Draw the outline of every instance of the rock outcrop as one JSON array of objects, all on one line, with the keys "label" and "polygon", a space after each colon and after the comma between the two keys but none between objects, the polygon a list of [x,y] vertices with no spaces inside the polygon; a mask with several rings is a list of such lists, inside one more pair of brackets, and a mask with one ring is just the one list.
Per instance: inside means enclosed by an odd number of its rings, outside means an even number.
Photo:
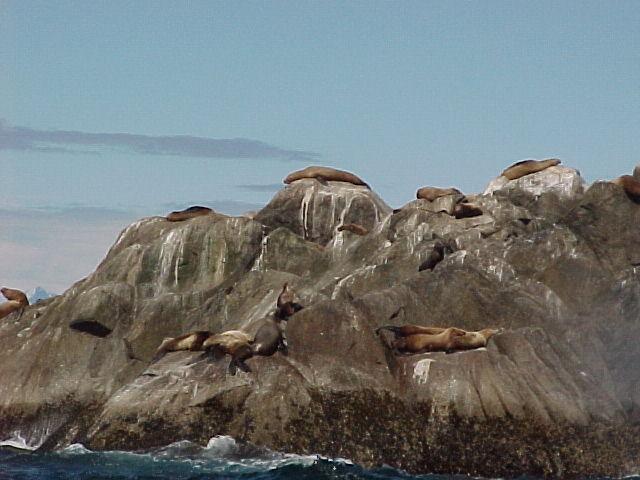
[{"label": "rock outcrop", "polygon": [[[640,446],[640,210],[616,185],[599,181],[586,190],[577,171],[557,166],[466,198],[482,209],[484,215],[460,220],[424,199],[411,202],[395,213],[367,187],[304,178],[284,188],[252,219],[213,214],[174,224],[158,217],[143,219],[124,230],[95,272],[63,293],[5,318],[0,327],[0,438],[21,437],[33,446],[50,449],[77,442],[99,449],[142,449],[185,439],[205,443],[211,436],[223,434],[278,450],[346,457],[368,466],[386,464],[416,472],[466,473],[473,475],[620,475],[637,471]],[[194,330],[218,331],[241,328],[253,334],[270,311],[285,280],[296,289],[304,308],[287,321],[288,355],[250,358],[251,373],[227,374],[228,358],[211,363],[199,359],[198,352],[173,352],[150,366],[150,360],[163,339]],[[381,325],[406,323],[458,327],[473,331],[486,327],[504,328],[485,348],[452,354],[436,353],[394,357],[374,332]],[[454,249],[431,270],[417,271],[439,241]],[[68,327],[80,321],[109,333],[102,337]],[[343,224],[359,224],[369,233],[362,235],[337,229]]]}]

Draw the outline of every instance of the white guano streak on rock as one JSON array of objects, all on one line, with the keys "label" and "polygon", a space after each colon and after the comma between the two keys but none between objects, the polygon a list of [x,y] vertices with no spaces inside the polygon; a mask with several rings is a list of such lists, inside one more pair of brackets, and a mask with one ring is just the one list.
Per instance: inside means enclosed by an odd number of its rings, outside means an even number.
[{"label": "white guano streak on rock", "polygon": [[256,271],[267,270],[264,266],[264,258],[267,253],[268,243],[269,238],[266,234],[266,227],[262,226],[262,231],[261,250],[259,255],[250,271]]},{"label": "white guano streak on rock", "polygon": [[301,205],[300,216],[301,224],[303,228],[303,238],[307,240],[307,234],[308,226],[307,228],[308,214],[309,204],[312,198],[315,191],[315,186],[310,186],[312,187],[306,189]]},{"label": "white guano streak on rock", "polygon": [[160,276],[158,280],[158,285],[161,287],[168,283],[174,261],[175,261],[175,266],[173,270],[174,276],[174,285],[177,285],[177,280],[179,259],[176,259],[176,253],[179,254],[179,250],[183,250],[184,246],[183,244],[188,228],[171,230],[162,244],[159,256],[160,270]]},{"label": "white guano streak on rock", "polygon": [[430,359],[423,359],[415,363],[413,371],[413,378],[416,383],[421,384],[426,384],[428,380],[429,371],[430,369],[431,363],[436,360]]}]

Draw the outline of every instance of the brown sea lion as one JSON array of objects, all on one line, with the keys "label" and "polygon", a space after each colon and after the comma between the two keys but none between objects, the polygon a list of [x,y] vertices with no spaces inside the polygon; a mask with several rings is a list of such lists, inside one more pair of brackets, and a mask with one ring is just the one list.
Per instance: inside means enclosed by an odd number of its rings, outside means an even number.
[{"label": "brown sea lion", "polygon": [[216,359],[221,358],[229,354],[232,358],[228,368],[230,374],[235,375],[238,368],[246,372],[252,371],[245,362],[249,358],[254,354],[251,347],[252,340],[251,336],[242,330],[229,330],[209,337],[203,344],[205,352],[204,356]]},{"label": "brown sea lion", "polygon": [[309,166],[304,169],[290,173],[283,181],[285,184],[289,184],[295,181],[306,178],[314,178],[320,181],[338,181],[345,182],[369,188],[369,185],[357,176],[349,172],[335,169],[330,167],[316,166]]},{"label": "brown sea lion", "polygon": [[0,292],[8,301],[0,304],[0,319],[5,317],[14,312],[22,309],[29,305],[29,302],[25,294],[20,290],[3,287]]},{"label": "brown sea lion", "polygon": [[489,339],[502,330],[492,329],[485,329],[474,332],[467,331],[453,327],[446,328],[436,327],[425,327],[414,325],[405,325],[401,326],[383,326],[376,330],[378,334],[382,330],[388,330],[394,333],[394,338],[388,346],[397,353],[404,354],[421,353],[439,351],[453,352],[478,348],[486,346]]},{"label": "brown sea lion", "polygon": [[166,353],[178,351],[199,351],[204,350],[204,342],[214,335],[209,331],[193,331],[174,338],[168,338],[163,341],[153,357],[152,362],[153,363],[161,359]]},{"label": "brown sea lion", "polygon": [[629,198],[635,202],[640,202],[640,181],[630,175],[624,175],[611,181],[613,183],[622,187]]},{"label": "brown sea lion", "polygon": [[482,215],[483,213],[482,209],[479,207],[469,203],[459,203],[455,205],[453,215],[456,219],[460,219],[474,217]]},{"label": "brown sea lion", "polygon": [[510,166],[500,174],[508,179],[511,180],[517,179],[526,175],[538,172],[561,163],[561,160],[557,159],[546,159],[544,160],[525,160],[517,162]]},{"label": "brown sea lion", "polygon": [[453,187],[449,188],[427,187],[423,187],[417,190],[416,195],[417,199],[424,199],[429,201],[433,201],[438,198],[447,195],[462,194],[462,192],[457,189]]},{"label": "brown sea lion", "polygon": [[208,207],[198,206],[193,206],[181,211],[175,211],[168,214],[166,218],[168,221],[175,222],[183,221],[200,216],[209,215],[214,211]]},{"label": "brown sea lion", "polygon": [[27,297],[25,293],[19,290],[6,287],[0,288],[0,293],[8,300],[17,302],[24,307],[28,306],[29,302]]},{"label": "brown sea lion", "polygon": [[364,236],[368,234],[370,232],[366,228],[358,224],[350,223],[346,224],[345,224],[338,226],[337,230],[341,232],[344,231],[348,231],[360,236]]},{"label": "brown sea lion", "polygon": [[486,347],[488,340],[496,334],[501,332],[503,329],[494,329],[489,328],[478,331],[468,331],[462,336],[456,336],[454,339],[454,345],[453,350],[465,350]]}]

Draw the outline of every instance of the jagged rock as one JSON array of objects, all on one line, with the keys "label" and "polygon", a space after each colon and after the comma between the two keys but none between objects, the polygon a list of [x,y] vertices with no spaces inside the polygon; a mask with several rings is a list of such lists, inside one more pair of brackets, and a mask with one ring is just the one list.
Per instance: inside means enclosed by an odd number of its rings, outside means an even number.
[{"label": "jagged rock", "polygon": [[492,194],[497,191],[503,190],[520,189],[534,195],[540,195],[545,192],[552,192],[563,198],[570,199],[580,195],[584,189],[584,181],[581,177],[579,172],[575,169],[559,165],[550,167],[544,170],[524,176],[514,180],[508,180],[505,176],[500,176],[490,182],[483,193],[486,195]]},{"label": "jagged rock", "polygon": [[[224,434],[273,449],[345,457],[369,466],[385,463],[414,472],[462,473],[487,476],[550,475],[560,476],[623,475],[637,468],[640,432],[640,269],[640,208],[615,185],[599,181],[582,193],[582,181],[575,170],[555,167],[521,178],[490,194],[466,196],[484,214],[459,220],[449,214],[457,200],[454,196],[435,202],[413,201],[395,213],[374,193],[364,187],[304,178],[283,189],[253,219],[212,214],[175,224],[158,217],[141,220],[125,229],[95,272],[62,294],[0,322],[0,439],[19,435],[31,445],[52,448],[79,442],[98,449],[139,449],[187,439],[205,444],[211,436]],[[198,352],[172,352],[153,365],[148,364],[162,339],[194,330],[218,331],[241,328],[253,334],[273,308],[284,281],[296,290],[305,308],[288,319],[286,333],[290,353],[248,359],[252,372],[227,375],[228,358],[207,363]],[[481,349],[450,354],[436,353],[394,357],[374,331],[382,325],[406,323],[458,327],[474,331],[488,326],[505,329]],[[452,247],[432,270],[417,271],[439,241]],[[76,321],[95,322],[110,331],[104,338],[69,328]],[[363,237],[337,228],[351,222],[369,230]]]}]

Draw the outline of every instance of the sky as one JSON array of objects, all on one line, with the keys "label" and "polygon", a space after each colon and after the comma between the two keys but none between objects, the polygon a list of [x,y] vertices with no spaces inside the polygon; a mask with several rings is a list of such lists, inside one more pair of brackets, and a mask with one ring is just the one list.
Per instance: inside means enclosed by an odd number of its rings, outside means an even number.
[{"label": "sky", "polygon": [[25,289],[41,286],[59,293],[95,269],[120,230],[137,218],[201,203],[232,215],[259,208],[271,198],[288,172],[313,164],[328,165],[358,173],[394,208],[413,199],[418,186],[455,186],[467,192],[478,192],[507,165],[522,159],[555,157],[580,170],[588,182],[629,173],[640,160],[640,1],[561,1],[260,1],[57,1],[0,0],[0,170],[4,179],[0,191],[0,284]]}]

